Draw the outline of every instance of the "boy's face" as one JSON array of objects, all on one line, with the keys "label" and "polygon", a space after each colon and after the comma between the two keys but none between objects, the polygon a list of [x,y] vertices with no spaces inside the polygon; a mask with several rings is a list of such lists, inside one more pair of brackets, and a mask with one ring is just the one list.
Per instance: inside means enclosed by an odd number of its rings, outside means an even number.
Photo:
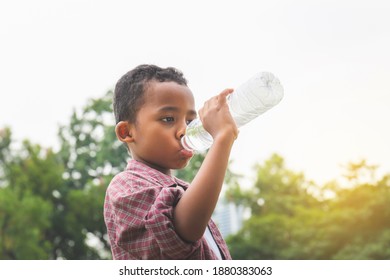
[{"label": "boy's face", "polygon": [[146,164],[166,174],[170,174],[170,169],[179,169],[185,167],[192,156],[188,151],[184,150],[180,143],[180,139],[185,133],[186,127],[189,122],[196,118],[195,104],[193,94],[188,87],[174,82],[150,82],[146,88],[144,95],[144,102],[137,115],[135,124],[131,125],[130,132],[134,141],[129,144],[133,158]]}]

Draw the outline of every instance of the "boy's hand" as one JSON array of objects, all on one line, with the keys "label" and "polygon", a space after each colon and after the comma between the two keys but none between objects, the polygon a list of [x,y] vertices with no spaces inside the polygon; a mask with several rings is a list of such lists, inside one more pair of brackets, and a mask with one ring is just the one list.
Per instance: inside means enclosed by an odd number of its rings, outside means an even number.
[{"label": "boy's hand", "polygon": [[206,131],[208,131],[215,141],[221,139],[232,140],[232,142],[237,138],[238,134],[238,130],[236,125],[230,113],[228,105],[226,101],[227,96],[233,92],[233,89],[226,89],[218,95],[213,97],[205,102],[204,106],[199,110],[199,116]]}]

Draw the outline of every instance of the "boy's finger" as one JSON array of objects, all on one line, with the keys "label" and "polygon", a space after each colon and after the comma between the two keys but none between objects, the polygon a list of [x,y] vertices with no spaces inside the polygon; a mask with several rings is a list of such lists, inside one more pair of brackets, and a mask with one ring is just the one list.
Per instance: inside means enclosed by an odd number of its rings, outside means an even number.
[{"label": "boy's finger", "polygon": [[229,88],[228,88],[224,90],[219,94],[219,96],[223,96],[225,97],[232,93],[234,90],[235,89]]},{"label": "boy's finger", "polygon": [[222,102],[226,101],[226,97],[231,94],[234,90],[230,88],[224,90],[217,96],[217,100],[219,101],[223,101]]}]

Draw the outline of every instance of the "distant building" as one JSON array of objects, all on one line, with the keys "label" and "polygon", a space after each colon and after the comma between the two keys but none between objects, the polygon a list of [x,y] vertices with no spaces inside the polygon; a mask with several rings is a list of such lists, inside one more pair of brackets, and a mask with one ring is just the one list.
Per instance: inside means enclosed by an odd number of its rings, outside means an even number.
[{"label": "distant building", "polygon": [[237,206],[233,203],[229,202],[222,198],[218,203],[216,207],[212,216],[213,220],[217,225],[221,233],[224,238],[231,234],[235,234],[242,228],[243,222],[245,218],[245,208],[242,206]]}]

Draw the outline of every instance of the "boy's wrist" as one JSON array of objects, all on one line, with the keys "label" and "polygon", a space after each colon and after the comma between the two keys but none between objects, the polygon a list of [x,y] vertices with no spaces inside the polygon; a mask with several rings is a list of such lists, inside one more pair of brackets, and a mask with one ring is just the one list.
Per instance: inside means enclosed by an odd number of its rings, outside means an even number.
[{"label": "boy's wrist", "polygon": [[238,134],[238,132],[226,131],[227,132],[222,132],[215,136],[213,140],[213,143],[218,145],[224,145],[229,144],[227,145],[232,145],[237,138]]}]

